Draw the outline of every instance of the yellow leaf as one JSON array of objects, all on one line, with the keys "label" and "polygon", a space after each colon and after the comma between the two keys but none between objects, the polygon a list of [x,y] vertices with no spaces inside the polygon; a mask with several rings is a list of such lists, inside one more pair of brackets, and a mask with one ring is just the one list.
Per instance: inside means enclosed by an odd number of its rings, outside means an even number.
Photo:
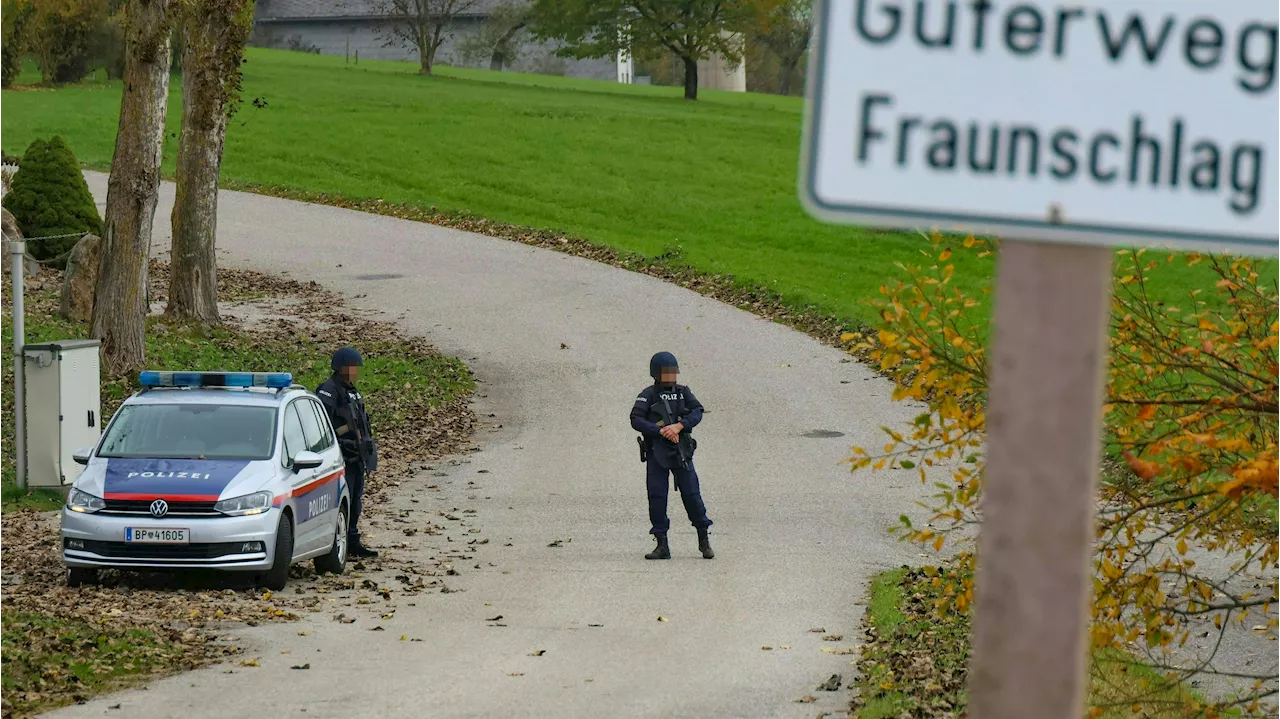
[{"label": "yellow leaf", "polygon": [[1179,554],[1181,555],[1185,555],[1187,551],[1187,545],[1185,539],[1180,538],[1177,543],[1176,547]]},{"label": "yellow leaf", "polygon": [[256,667],[260,666],[260,661],[256,658],[252,659],[246,659],[241,662],[241,666],[250,667]]},{"label": "yellow leaf", "polygon": [[669,621],[665,617],[661,615],[657,617],[657,621],[661,622],[665,622]]},{"label": "yellow leaf", "polygon": [[940,551],[944,543],[944,536],[940,535],[934,540],[933,544],[935,551]]},{"label": "yellow leaf", "polygon": [[942,251],[939,255],[938,259],[941,263],[949,260],[952,255],[952,251],[948,248]]}]

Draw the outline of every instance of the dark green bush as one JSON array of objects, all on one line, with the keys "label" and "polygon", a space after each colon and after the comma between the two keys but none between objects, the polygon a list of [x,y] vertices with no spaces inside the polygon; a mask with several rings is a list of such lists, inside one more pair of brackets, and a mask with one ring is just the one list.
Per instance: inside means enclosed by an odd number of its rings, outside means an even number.
[{"label": "dark green bush", "polygon": [[91,233],[101,236],[103,224],[78,162],[69,147],[59,135],[49,140],[36,140],[29,146],[13,179],[12,190],[4,197],[3,206],[13,214],[24,236],[28,238],[70,234],[75,236],[54,240],[33,241],[28,246],[28,252],[39,260],[64,259],[83,233]]}]

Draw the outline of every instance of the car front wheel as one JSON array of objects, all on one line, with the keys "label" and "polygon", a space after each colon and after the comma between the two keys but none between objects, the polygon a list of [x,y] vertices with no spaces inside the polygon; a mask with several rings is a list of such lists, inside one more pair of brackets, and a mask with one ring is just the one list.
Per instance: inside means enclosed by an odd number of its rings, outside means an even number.
[{"label": "car front wheel", "polygon": [[328,553],[315,558],[314,563],[317,573],[339,575],[343,574],[347,557],[348,543],[348,528],[347,509],[345,503],[339,510],[332,545]]},{"label": "car front wheel", "polygon": [[269,571],[259,577],[258,585],[274,591],[284,590],[287,582],[289,569],[293,551],[293,527],[289,516],[286,514],[281,517],[276,536],[273,565]]}]

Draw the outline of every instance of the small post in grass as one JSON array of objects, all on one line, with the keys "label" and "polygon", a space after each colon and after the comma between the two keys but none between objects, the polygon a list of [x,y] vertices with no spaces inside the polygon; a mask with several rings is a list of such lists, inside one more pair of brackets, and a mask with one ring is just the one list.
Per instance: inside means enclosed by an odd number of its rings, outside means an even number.
[{"label": "small post in grass", "polygon": [[12,325],[13,335],[14,412],[15,422],[15,484],[20,491],[25,491],[27,487],[26,466],[24,377],[24,361],[23,350],[25,342],[24,302],[25,252],[25,241],[17,240],[8,242],[11,261],[11,280],[13,321]]}]

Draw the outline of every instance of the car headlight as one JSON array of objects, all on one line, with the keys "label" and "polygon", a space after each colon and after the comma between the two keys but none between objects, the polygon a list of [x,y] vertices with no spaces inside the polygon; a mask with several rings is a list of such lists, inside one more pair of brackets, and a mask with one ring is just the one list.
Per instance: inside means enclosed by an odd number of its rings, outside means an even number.
[{"label": "car headlight", "polygon": [[238,497],[226,499],[217,502],[214,507],[218,512],[232,516],[256,515],[268,511],[272,506],[274,495],[268,491],[262,491]]},{"label": "car headlight", "polygon": [[93,513],[105,508],[105,501],[101,498],[73,487],[70,492],[67,499],[67,507],[73,511],[85,513]]}]

